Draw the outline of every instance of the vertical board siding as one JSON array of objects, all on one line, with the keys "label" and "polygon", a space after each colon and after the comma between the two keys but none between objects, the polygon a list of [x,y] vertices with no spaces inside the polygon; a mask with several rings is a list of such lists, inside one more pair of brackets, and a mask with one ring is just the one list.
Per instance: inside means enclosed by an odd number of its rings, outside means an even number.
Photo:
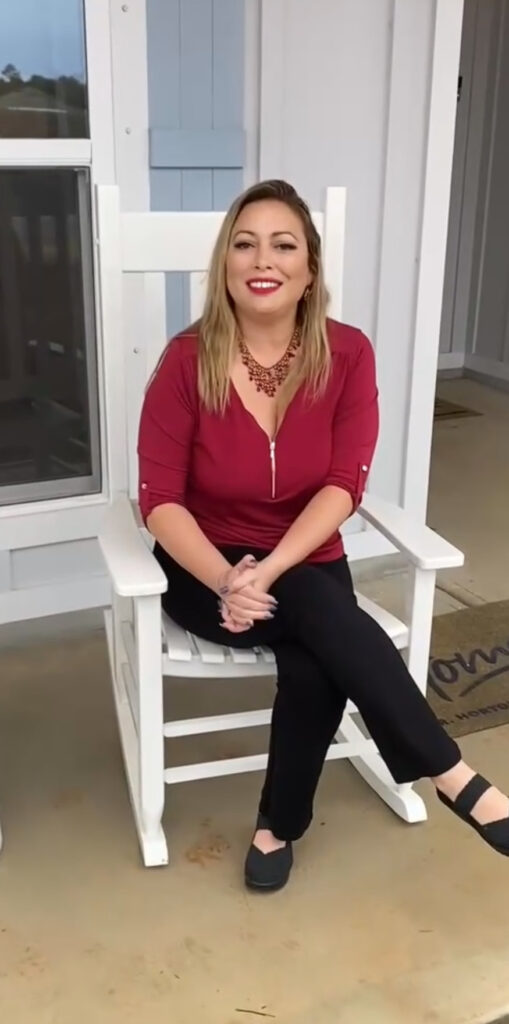
[{"label": "vertical board siding", "polygon": [[[244,61],[244,0],[147,0],[147,9],[150,130],[204,132],[231,130],[243,131]],[[243,167],[195,167],[183,154],[181,167],[150,167],[151,208],[157,210],[192,210],[225,209],[243,186]],[[189,322],[189,289],[185,274],[167,275],[168,335],[173,335]]]}]

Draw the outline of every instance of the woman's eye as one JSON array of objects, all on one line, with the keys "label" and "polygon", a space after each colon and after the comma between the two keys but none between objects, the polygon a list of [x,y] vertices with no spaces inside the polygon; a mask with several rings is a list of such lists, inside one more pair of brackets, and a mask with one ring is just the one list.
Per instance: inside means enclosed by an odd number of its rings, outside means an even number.
[{"label": "woman's eye", "polygon": [[239,249],[245,249],[251,246],[252,243],[251,243],[247,241],[238,241],[234,243],[234,248]]},{"label": "woman's eye", "polygon": [[295,244],[287,242],[280,242],[282,243],[278,243],[276,247],[284,251],[294,250],[297,248]]}]

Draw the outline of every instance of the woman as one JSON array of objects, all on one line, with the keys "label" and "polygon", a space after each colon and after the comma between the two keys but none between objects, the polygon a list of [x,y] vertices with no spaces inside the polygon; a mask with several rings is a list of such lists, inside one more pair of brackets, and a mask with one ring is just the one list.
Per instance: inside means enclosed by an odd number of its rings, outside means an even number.
[{"label": "woman", "polygon": [[360,503],[379,431],[373,349],[360,330],[327,319],[319,239],[306,204],[285,181],[256,184],[233,203],[220,230],[212,259],[205,308],[201,322],[175,338],[167,348],[147,389],[139,432],[140,508],[156,543],[155,553],[170,582],[163,606],[176,623],[209,641],[243,647],[266,643],[275,651],[278,674],[268,765],[254,837],[245,864],[245,882],[252,888],[275,891],[287,882],[293,862],[292,845],[310,825],[314,795],[329,744],[336,733],[348,698],[354,700],[395,780],[402,783],[429,776],[443,802],[477,830],[498,851],[509,855],[509,800],[464,763],[457,744],[444,732],[385,632],[357,606],[339,529]]}]

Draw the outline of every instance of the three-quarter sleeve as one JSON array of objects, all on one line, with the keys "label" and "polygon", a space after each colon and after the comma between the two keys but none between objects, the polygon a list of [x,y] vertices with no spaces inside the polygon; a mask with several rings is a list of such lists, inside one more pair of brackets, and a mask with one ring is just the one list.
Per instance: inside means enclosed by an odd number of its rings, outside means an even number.
[{"label": "three-quarter sleeve", "polygon": [[336,407],[333,426],[333,446],[331,464],[326,484],[336,486],[347,491],[353,499],[353,512],[357,509],[361,502],[377,441],[379,426],[378,393],[373,349],[367,337],[359,331],[357,351],[353,354],[344,385]]},{"label": "three-quarter sleeve", "polygon": [[152,511],[159,505],[168,503],[185,504],[186,489],[197,410],[196,379],[196,365],[181,339],[175,339],[169,345],[147,389],[143,403],[138,436],[139,504],[142,517],[145,522]]}]

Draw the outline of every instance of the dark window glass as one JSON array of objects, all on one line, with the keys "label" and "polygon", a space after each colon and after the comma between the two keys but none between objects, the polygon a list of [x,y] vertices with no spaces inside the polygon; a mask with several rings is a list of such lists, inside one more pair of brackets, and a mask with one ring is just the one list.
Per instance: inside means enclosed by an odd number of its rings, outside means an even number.
[{"label": "dark window glass", "polygon": [[89,175],[88,170],[60,169],[0,169],[0,504],[99,491],[100,487],[96,364]]}]

